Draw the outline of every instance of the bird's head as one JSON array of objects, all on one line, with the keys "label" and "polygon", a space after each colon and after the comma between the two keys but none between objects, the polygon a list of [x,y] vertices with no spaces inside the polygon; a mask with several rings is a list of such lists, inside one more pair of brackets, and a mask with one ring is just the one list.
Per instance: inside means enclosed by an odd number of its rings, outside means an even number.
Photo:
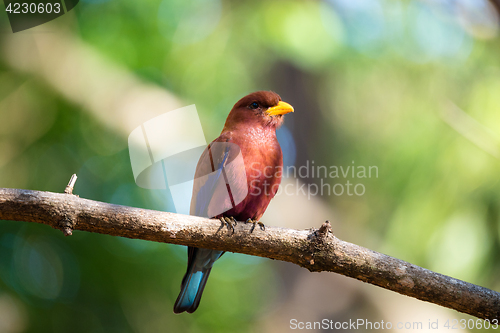
[{"label": "bird's head", "polygon": [[227,118],[224,130],[231,130],[241,126],[260,126],[274,130],[282,124],[284,119],[283,116],[287,113],[294,112],[293,107],[287,103],[282,101],[279,95],[271,91],[257,91],[242,98],[235,104]]}]

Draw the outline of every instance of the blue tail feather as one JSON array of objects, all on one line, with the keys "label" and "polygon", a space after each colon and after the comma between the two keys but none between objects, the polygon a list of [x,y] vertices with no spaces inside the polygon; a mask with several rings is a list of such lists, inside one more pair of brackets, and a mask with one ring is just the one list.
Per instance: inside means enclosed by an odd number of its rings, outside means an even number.
[{"label": "blue tail feather", "polygon": [[198,308],[201,298],[204,289],[213,264],[223,253],[222,251],[195,248],[189,247],[188,268],[181,285],[181,291],[174,305],[174,313],[181,313],[185,311],[192,313]]}]

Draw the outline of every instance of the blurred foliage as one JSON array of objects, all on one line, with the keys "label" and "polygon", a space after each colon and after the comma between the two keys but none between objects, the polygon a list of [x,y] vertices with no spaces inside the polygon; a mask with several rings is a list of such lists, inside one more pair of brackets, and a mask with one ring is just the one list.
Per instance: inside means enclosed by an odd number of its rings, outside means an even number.
[{"label": "blurred foliage", "polygon": [[[70,16],[72,32],[112,61],[118,63],[147,82],[155,83],[197,106],[208,141],[217,136],[232,105],[240,97],[253,90],[274,89],[287,101],[307,107],[295,109],[306,119],[314,117],[317,125],[300,129],[308,136],[296,136],[303,123],[288,118],[284,132],[291,132],[296,144],[286,144],[285,154],[304,153],[319,165],[358,165],[379,167],[378,178],[363,179],[367,192],[362,196],[325,196],[320,198],[338,213],[343,235],[361,244],[453,277],[500,290],[500,179],[499,160],[455,130],[441,115],[451,101],[498,139],[500,129],[500,44],[497,36],[498,14],[487,1],[351,1],[345,0],[317,1],[127,0],[82,0]],[[226,253],[212,273],[199,309],[192,316],[176,316],[171,312],[185,268],[185,247],[76,232],[71,238],[62,238],[60,232],[41,225],[4,221],[0,223],[0,309],[9,309],[10,326],[3,326],[0,312],[0,332],[64,332],[257,331],[256,323],[279,307],[281,281],[269,260]],[[173,210],[170,196],[141,189],[134,184],[125,137],[106,128],[86,112],[83,106],[72,105],[40,79],[13,70],[0,60],[0,186],[61,192],[74,171],[80,176],[74,192],[85,198],[152,209]],[[278,79],[276,68],[292,68],[309,81],[306,91],[296,94]],[[6,17],[1,13],[0,20],[5,27]],[[500,141],[492,142],[500,153]]]}]

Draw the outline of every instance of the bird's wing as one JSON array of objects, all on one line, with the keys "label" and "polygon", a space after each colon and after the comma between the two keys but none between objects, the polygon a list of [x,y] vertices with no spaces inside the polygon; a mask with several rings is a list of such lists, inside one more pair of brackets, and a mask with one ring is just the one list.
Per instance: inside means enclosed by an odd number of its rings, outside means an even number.
[{"label": "bird's wing", "polygon": [[211,143],[205,150],[199,160],[196,170],[193,187],[193,191],[190,210],[190,214],[198,216],[209,217],[214,217],[209,215],[209,207],[216,205],[223,207],[227,204],[227,198],[226,181],[224,173],[224,169],[228,162],[236,152],[232,144],[231,133],[224,133]]},{"label": "bird's wing", "polygon": [[[231,144],[230,132],[222,135],[211,143],[205,150],[200,158],[196,169],[190,211],[192,215],[207,217],[211,217],[209,211],[210,206],[224,205],[225,194],[220,189],[222,186],[226,190],[227,176],[224,169],[233,154],[240,151]],[[178,297],[174,306],[174,312],[179,313],[186,311],[191,313],[195,311],[199,304],[202,293],[213,264],[225,252],[213,250],[192,247],[188,247],[188,268],[181,285],[181,292]]]}]

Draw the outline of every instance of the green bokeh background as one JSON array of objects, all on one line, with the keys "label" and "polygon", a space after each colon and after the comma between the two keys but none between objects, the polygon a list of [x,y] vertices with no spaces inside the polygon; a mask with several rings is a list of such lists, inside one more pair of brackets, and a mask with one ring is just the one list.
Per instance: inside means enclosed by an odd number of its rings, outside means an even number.
[{"label": "green bokeh background", "polygon": [[[161,87],[189,104],[196,103],[207,141],[216,138],[233,103],[251,91],[273,89],[297,109],[287,120],[283,130],[293,135],[284,151],[298,167],[313,159],[319,165],[359,165],[379,167],[378,178],[363,179],[367,192],[362,196],[323,196],[314,198],[338,217],[336,236],[424,267],[496,290],[500,290],[500,50],[497,8],[489,2],[389,1],[308,1],[142,0],[82,0],[73,11],[54,21],[50,29],[63,29],[106,59],[146,83]],[[185,247],[79,232],[68,238],[47,226],[20,222],[0,221],[0,332],[245,332],[262,331],[262,322],[272,322],[273,313],[283,306],[290,291],[285,265],[265,259],[235,254],[225,254],[213,270],[199,310],[193,315],[173,315],[172,309],[185,268]],[[69,100],[41,76],[17,69],[6,58],[6,49],[0,49],[0,186],[62,192],[71,174],[79,174],[74,192],[84,198],[157,210],[174,210],[170,194],[138,188],[134,181],[127,148],[127,136],[102,123],[86,106]],[[10,38],[7,16],[2,9],[0,43]],[[328,315],[344,318],[353,317],[349,309]],[[277,324],[280,331],[288,331],[286,322]],[[322,221],[314,221],[303,227],[318,227]],[[380,318],[367,304],[367,314]],[[301,179],[308,184],[318,183],[318,179]]]}]

